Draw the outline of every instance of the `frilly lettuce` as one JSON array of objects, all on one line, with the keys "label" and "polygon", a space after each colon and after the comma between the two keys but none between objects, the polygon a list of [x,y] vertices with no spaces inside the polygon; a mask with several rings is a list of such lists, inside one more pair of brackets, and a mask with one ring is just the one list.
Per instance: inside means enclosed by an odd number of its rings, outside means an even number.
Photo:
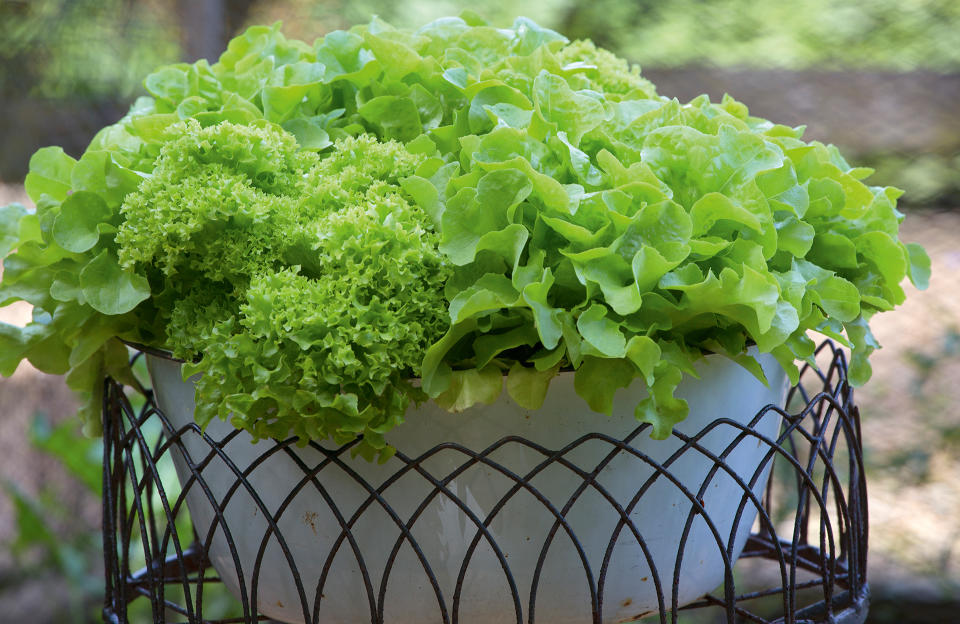
[{"label": "frilly lettuce", "polygon": [[34,304],[34,321],[23,329],[0,325],[0,373],[9,374],[24,357],[88,394],[87,423],[95,423],[102,377],[125,375],[123,338],[168,349],[189,361],[184,374],[200,372],[197,419],[226,418],[257,436],[349,439],[362,434],[366,454],[386,448],[382,435],[400,422],[409,403],[430,397],[452,410],[495,399],[504,387],[519,404],[536,409],[558,370],[575,370],[575,388],[592,410],[610,414],[614,393],[640,376],[651,390],[635,414],[663,438],[688,412],[673,390],[704,352],[723,353],[763,378],[746,345],[774,355],[795,379],[797,361],[813,358],[812,329],[852,347],[851,382],[862,384],[870,375],[867,357],[878,346],[869,329],[871,315],[903,303],[902,279],[925,287],[930,263],[920,246],[898,241],[897,190],[867,185],[868,170],[851,168],[834,147],[802,140],[802,131],[750,116],[745,106],[726,96],[719,104],[701,96],[686,104],[660,96],[637,68],[586,41],[573,42],[522,17],[510,28],[494,28],[470,18],[444,18],[411,33],[380,22],[328,34],[311,45],[286,39],[276,27],[255,27],[233,40],[218,62],[169,65],[145,79],[148,92],[120,122],[101,131],[78,161],[51,147],[35,153],[26,185],[37,212],[15,205],[0,208],[0,257],[5,256],[0,305],[22,299]]},{"label": "frilly lettuce", "polygon": [[164,144],[151,177],[125,199],[117,239],[121,266],[144,272],[152,284],[160,314],[168,312],[166,345],[182,358],[203,357],[184,366],[185,374],[204,373],[197,383],[197,420],[203,424],[218,415],[260,437],[283,437],[292,433],[304,439],[332,438],[343,443],[362,433],[366,449],[384,447],[382,434],[400,422],[408,403],[423,394],[409,380],[419,376],[424,348],[442,336],[447,327],[443,289],[451,271],[437,248],[439,239],[425,210],[405,198],[400,182],[432,165],[425,156],[413,154],[398,142],[380,142],[367,135],[336,140],[335,155],[324,159],[298,149],[294,137],[273,124],[259,127],[222,123],[204,128],[192,120],[170,128],[175,138]]}]

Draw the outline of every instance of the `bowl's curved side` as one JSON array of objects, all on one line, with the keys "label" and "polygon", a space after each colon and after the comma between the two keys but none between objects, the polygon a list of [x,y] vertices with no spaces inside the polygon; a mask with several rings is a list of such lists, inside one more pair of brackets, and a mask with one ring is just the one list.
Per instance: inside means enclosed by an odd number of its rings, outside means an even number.
[{"label": "bowl's curved side", "polygon": [[[734,560],[741,553],[758,509],[732,472],[759,498],[771,468],[772,450],[753,434],[775,439],[780,426],[779,413],[767,412],[748,434],[737,437],[766,404],[782,405],[787,387],[785,373],[769,355],[761,358],[769,387],[726,358],[711,355],[697,365],[700,379],[685,379],[676,394],[690,403],[690,417],[675,430],[692,437],[714,425],[693,447],[673,456],[683,445],[680,435],[656,442],[644,433],[629,439],[637,424],[632,409],[646,394],[642,380],[617,393],[611,418],[591,412],[574,391],[572,373],[557,376],[541,410],[523,410],[504,394],[495,403],[450,414],[430,402],[408,412],[405,424],[386,435],[402,457],[377,466],[345,453],[332,459],[315,448],[281,448],[271,440],[252,444],[247,433],[238,434],[223,447],[243,481],[224,457],[213,457],[201,471],[207,491],[193,484],[185,497],[201,541],[208,538],[211,563],[234,593],[255,596],[258,611],[280,621],[300,622],[319,605],[319,622],[371,622],[371,610],[382,608],[385,622],[440,622],[442,609],[459,611],[459,621],[489,623],[527,621],[531,607],[539,621],[579,623],[592,620],[592,610],[602,608],[604,622],[621,622],[671,604],[680,543],[683,554],[676,586],[678,604],[690,602],[724,582],[724,552]],[[178,363],[147,358],[159,406],[183,436],[184,449],[196,466],[211,449],[189,426],[193,421],[193,384],[182,380]],[[205,434],[218,441],[234,431],[228,423],[210,422]],[[192,474],[183,455],[173,453],[181,484]],[[725,454],[724,469],[706,454]],[[222,508],[227,527],[217,521],[217,510]],[[280,531],[271,532],[268,513]]]}]

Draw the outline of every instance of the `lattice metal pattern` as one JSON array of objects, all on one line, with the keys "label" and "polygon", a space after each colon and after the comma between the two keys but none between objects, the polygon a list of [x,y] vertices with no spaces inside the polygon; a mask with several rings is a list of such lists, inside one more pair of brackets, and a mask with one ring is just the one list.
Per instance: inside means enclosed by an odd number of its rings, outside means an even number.
[{"label": "lattice metal pattern", "polygon": [[[750,427],[719,420],[695,435],[674,434],[683,444],[669,457],[659,462],[637,449],[635,442],[648,434],[645,423],[622,439],[592,433],[560,449],[548,449],[516,436],[508,436],[486,449],[470,449],[449,442],[411,458],[398,451],[382,480],[372,482],[351,467],[348,445],[336,448],[314,443],[302,450],[291,440],[269,442],[261,456],[245,467],[232,462],[226,448],[240,433],[234,431],[217,441],[194,424],[176,429],[156,405],[150,392],[108,382],[104,402],[104,537],[107,589],[104,617],[109,622],[243,622],[267,621],[258,586],[282,575],[294,589],[293,619],[305,622],[345,621],[325,614],[327,595],[336,585],[334,561],[350,557],[357,581],[356,622],[387,623],[406,621],[389,610],[394,585],[405,581],[399,560],[411,561],[426,580],[417,599],[431,606],[435,623],[484,622],[463,611],[463,596],[470,592],[470,566],[481,556],[496,557],[504,579],[502,603],[508,605],[506,622],[534,623],[549,582],[548,560],[561,542],[574,553],[580,586],[561,589],[584,597],[582,622],[609,623],[613,609],[608,598],[608,570],[617,545],[629,540],[641,546],[658,609],[630,615],[650,622],[862,622],[866,615],[867,508],[858,412],[847,382],[845,354],[828,340],[819,347],[820,368],[805,367],[785,406],[769,406],[754,416]],[[635,526],[632,513],[651,489],[672,481],[689,508],[674,567],[658,570],[647,547],[644,526]],[[284,515],[303,491],[319,493],[340,528],[332,543],[317,551],[321,574],[305,574],[297,567],[299,544],[289,533]],[[472,538],[453,575],[428,558],[417,523],[427,508],[440,502],[455,506]],[[525,504],[544,508],[543,533],[525,548],[539,549],[533,581],[516,578],[517,544],[498,541],[491,527],[501,509],[522,495]],[[722,584],[715,592],[682,606],[681,597],[688,536],[697,523],[705,525],[714,537],[713,549],[723,566]],[[739,487],[737,517],[757,515],[740,561],[735,561],[734,530],[710,516],[708,487],[722,479]],[[617,514],[601,559],[587,553],[570,509],[588,495]],[[255,470],[275,456],[297,464],[304,476],[278,506],[263,501]],[[457,477],[473,468],[493,472],[507,484],[495,506],[479,511],[475,502],[452,485]],[[637,480],[632,496],[611,492],[602,476],[607,465],[628,459],[652,466],[651,476]],[[382,562],[374,563],[360,542],[358,528],[375,509],[391,534]],[[691,453],[709,457],[714,464],[697,490],[679,483],[670,470]],[[765,448],[764,460],[750,478],[739,477],[726,461],[743,441]],[[339,508],[337,494],[323,483],[332,470],[347,473],[364,496]],[[569,474],[571,489],[561,497],[540,490],[539,473],[561,468]],[[230,501],[246,498],[259,518],[246,527],[231,526],[226,519]],[[399,481],[416,477],[426,483],[423,498],[398,504],[390,491]],[[533,450],[540,460],[528,470],[516,471],[503,459],[502,450],[517,447]],[[577,448],[590,444],[605,444],[610,449],[597,465],[577,465]],[[709,450],[703,440],[717,427],[731,427],[736,433],[722,453]],[[226,466],[233,478],[227,488],[206,482],[205,469],[216,462]],[[776,439],[756,433],[751,426],[776,413],[783,417]],[[206,501],[211,517],[190,523],[187,496]],[[257,554],[251,565],[241,554],[252,526],[256,529]],[[431,460],[443,452],[459,458],[454,464]],[[764,489],[758,485],[772,467],[772,476]],[[203,442],[200,454],[189,436]],[[222,577],[210,565],[215,558]]]}]

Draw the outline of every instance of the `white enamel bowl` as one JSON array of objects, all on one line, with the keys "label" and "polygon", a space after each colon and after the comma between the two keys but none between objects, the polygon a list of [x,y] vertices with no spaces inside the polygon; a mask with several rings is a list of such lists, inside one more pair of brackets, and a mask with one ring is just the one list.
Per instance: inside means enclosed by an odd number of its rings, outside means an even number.
[{"label": "white enamel bowl", "polygon": [[[452,415],[431,402],[407,412],[405,424],[388,434],[388,441],[410,459],[442,443],[453,443],[479,453],[509,435],[530,440],[548,452],[563,449],[584,436],[599,434],[571,448],[544,468],[545,453],[516,441],[507,441],[488,454],[486,462],[469,465],[470,455],[447,446],[418,464],[438,485],[415,469],[383,486],[407,465],[396,457],[381,466],[344,454],[323,466],[326,455],[313,448],[283,447],[258,464],[260,456],[277,445],[271,440],[253,444],[244,432],[229,441],[223,449],[236,469],[245,472],[257,498],[241,484],[225,459],[217,455],[200,471],[207,493],[194,481],[185,498],[201,542],[209,538],[209,560],[235,596],[245,593],[260,613],[287,623],[310,622],[348,624],[371,623],[371,612],[382,608],[385,624],[442,623],[444,610],[451,622],[485,624],[528,622],[533,608],[537,623],[585,624],[600,610],[603,623],[626,622],[671,603],[679,546],[687,530],[677,586],[677,604],[690,602],[724,583],[724,552],[734,561],[742,550],[758,511],[747,490],[760,499],[773,457],[771,447],[752,434],[736,439],[742,428],[721,423],[700,439],[698,444],[715,455],[727,452],[725,463],[749,488],[720,468],[702,488],[716,462],[699,449],[687,448],[658,478],[647,459],[663,464],[683,445],[679,437],[656,441],[643,432],[628,442],[636,453],[620,450],[606,438],[623,441],[639,426],[632,413],[646,392],[641,380],[617,393],[612,419],[590,411],[575,393],[572,373],[556,377],[541,410],[520,409],[504,394],[497,402]],[[787,387],[785,373],[769,355],[761,357],[769,388],[727,359],[711,355],[697,365],[701,379],[685,379],[677,393],[690,403],[690,416],[675,430],[693,436],[719,418],[747,425],[765,405],[782,406]],[[159,407],[182,434],[183,447],[195,466],[208,456],[210,447],[191,426],[194,408],[194,384],[182,380],[177,362],[149,356],[148,363]],[[752,428],[756,434],[776,439],[781,416],[771,409]],[[233,432],[231,425],[215,420],[205,431],[216,442]],[[182,454],[175,449],[173,457],[181,484],[192,474]],[[692,507],[699,497],[710,523]],[[224,523],[217,522],[213,500],[223,512]],[[270,531],[266,513],[273,518],[280,532]],[[356,516],[346,540],[342,526]],[[593,482],[584,487],[585,476],[597,471]],[[526,479],[529,489],[504,472]],[[361,480],[380,491],[373,497]]]}]

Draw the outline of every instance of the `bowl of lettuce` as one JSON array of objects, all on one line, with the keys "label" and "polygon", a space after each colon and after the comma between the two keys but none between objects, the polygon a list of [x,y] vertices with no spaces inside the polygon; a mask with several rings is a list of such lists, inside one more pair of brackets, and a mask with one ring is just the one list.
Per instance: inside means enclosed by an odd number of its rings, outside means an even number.
[{"label": "bowl of lettuce", "polygon": [[587,41],[571,41],[526,19],[500,29],[466,15],[438,20],[414,31],[395,29],[379,20],[306,43],[284,37],[277,27],[253,27],[233,40],[218,61],[165,66],[144,79],[146,91],[122,120],[101,130],[77,160],[53,146],[34,153],[25,185],[36,210],[13,204],[0,208],[1,305],[27,300],[34,308],[27,327],[0,326],[0,374],[10,375],[23,359],[47,373],[62,374],[84,400],[81,416],[89,433],[99,428],[104,379],[130,380],[129,343],[168,353],[189,385],[191,418],[202,427],[222,421],[258,440],[296,438],[303,443],[331,441],[364,458],[388,462],[397,448],[388,442],[420,408],[466,413],[505,398],[520,410],[538,411],[557,382],[571,387],[583,412],[602,427],[625,388],[640,387],[625,413],[661,441],[690,415],[690,402],[676,389],[714,359],[746,371],[777,395],[772,369],[796,382],[799,362],[813,362],[815,331],[851,348],[850,381],[857,386],[870,378],[869,354],[877,347],[868,320],[904,302],[903,279],[924,288],[931,263],[920,246],[899,241],[898,189],[868,185],[869,170],[850,166],[833,146],[802,140],[803,131],[757,118],[735,99],[679,101],[659,95],[636,67]]}]

